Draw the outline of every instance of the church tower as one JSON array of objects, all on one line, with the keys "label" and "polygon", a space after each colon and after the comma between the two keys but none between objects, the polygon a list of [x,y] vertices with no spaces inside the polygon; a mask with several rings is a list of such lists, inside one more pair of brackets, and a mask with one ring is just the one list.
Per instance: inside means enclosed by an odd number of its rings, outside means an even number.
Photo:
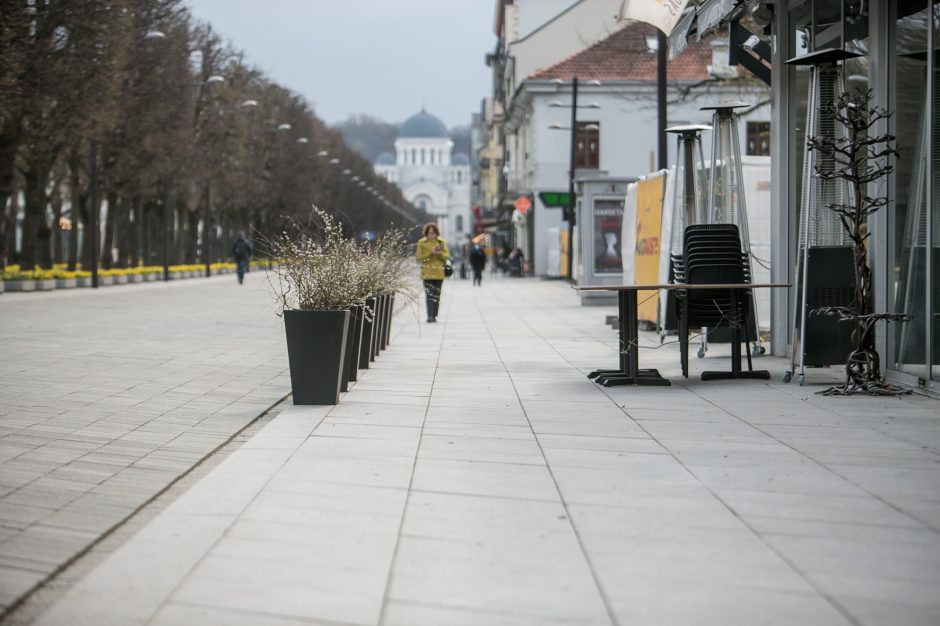
[{"label": "church tower", "polygon": [[469,161],[466,155],[452,153],[454,144],[441,120],[423,109],[418,113],[411,116],[400,125],[395,143],[395,154],[385,153],[379,156],[375,164],[375,171],[400,187],[406,199],[436,218],[443,238],[458,252],[470,233],[469,182]]}]

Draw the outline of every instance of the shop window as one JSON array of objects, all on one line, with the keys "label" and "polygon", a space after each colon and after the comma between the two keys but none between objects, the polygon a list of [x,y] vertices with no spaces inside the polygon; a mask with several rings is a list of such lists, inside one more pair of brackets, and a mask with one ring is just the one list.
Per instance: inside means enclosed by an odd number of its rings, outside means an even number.
[{"label": "shop window", "polygon": [[746,148],[746,154],[752,156],[770,156],[770,122],[746,122],[746,135],[747,139]]}]

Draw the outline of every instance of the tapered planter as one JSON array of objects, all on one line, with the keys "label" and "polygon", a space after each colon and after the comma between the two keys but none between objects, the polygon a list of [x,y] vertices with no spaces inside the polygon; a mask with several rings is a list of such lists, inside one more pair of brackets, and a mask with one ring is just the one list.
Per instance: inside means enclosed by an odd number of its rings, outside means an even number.
[{"label": "tapered planter", "polygon": [[341,384],[349,317],[349,310],[324,311],[284,310],[284,314],[293,400],[295,405],[329,405],[338,403]]},{"label": "tapered planter", "polygon": [[378,345],[378,341],[381,330],[382,316],[382,301],[381,296],[374,296],[374,313],[373,328],[370,346],[370,361],[374,361],[379,354]]},{"label": "tapered planter", "polygon": [[348,383],[352,380],[350,370],[358,368],[358,359],[359,339],[362,337],[356,337],[356,307],[351,307],[349,311],[349,320],[347,326],[346,341],[342,368],[341,391],[348,391]]},{"label": "tapered planter", "polygon": [[376,325],[374,335],[374,346],[373,350],[376,357],[382,352],[382,338],[384,333],[385,315],[386,311],[385,302],[386,299],[384,295],[379,295],[377,298],[377,314]]},{"label": "tapered planter", "polygon": [[353,382],[358,381],[358,375],[359,363],[363,333],[363,307],[360,305],[356,305],[350,308],[350,317],[349,328],[353,336],[353,349],[347,352],[346,359],[348,381]]},{"label": "tapered planter", "polygon": [[386,293],[383,297],[383,321],[381,329],[379,345],[381,350],[383,351],[387,348],[388,328],[392,312],[391,303],[391,295]]},{"label": "tapered planter", "polygon": [[368,369],[370,363],[374,358],[372,349],[375,324],[375,318],[376,300],[373,296],[366,299],[366,307],[372,310],[371,319],[366,311],[363,311],[363,324],[359,363],[359,369]]},{"label": "tapered planter", "polygon": [[386,346],[390,344],[391,336],[391,328],[394,311],[395,297],[395,293],[389,295],[389,313],[385,328],[385,334],[386,332],[385,340]]}]

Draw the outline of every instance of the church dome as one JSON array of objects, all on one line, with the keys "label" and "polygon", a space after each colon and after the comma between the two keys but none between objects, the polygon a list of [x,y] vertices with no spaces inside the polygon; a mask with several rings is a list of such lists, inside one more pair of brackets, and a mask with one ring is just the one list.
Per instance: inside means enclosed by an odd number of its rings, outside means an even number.
[{"label": "church dome", "polygon": [[469,159],[467,155],[463,153],[454,153],[451,160],[452,165],[457,165],[464,166],[469,165]]},{"label": "church dome", "polygon": [[396,161],[395,156],[390,153],[386,152],[379,155],[376,160],[375,165],[395,165]]},{"label": "church dome", "polygon": [[422,111],[410,117],[399,126],[398,134],[399,138],[448,138],[448,133],[446,127],[440,119],[428,113],[423,108]]}]

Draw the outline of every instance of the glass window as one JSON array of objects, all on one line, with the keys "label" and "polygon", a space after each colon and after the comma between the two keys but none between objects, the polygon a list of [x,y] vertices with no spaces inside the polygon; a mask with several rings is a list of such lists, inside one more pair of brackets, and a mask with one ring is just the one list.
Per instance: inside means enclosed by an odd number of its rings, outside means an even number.
[{"label": "glass window", "polygon": [[456,232],[463,232],[464,225],[464,221],[463,216],[459,215],[455,219],[455,228]]},{"label": "glass window", "polygon": [[894,368],[926,380],[927,288],[927,224],[928,220],[927,183],[931,149],[930,116],[932,111],[936,128],[937,101],[930,107],[927,86],[927,34],[929,18],[927,0],[907,3],[896,18],[893,49],[895,74],[890,81],[894,92],[890,94],[894,128],[901,154],[897,160],[894,180],[895,200],[890,219],[889,250],[892,261],[888,274],[889,285],[894,296],[894,311],[913,315],[912,322],[894,324],[889,333]]},{"label": "glass window", "polygon": [[746,154],[754,156],[770,156],[770,122],[746,122],[747,136]]},{"label": "glass window", "polygon": [[600,126],[599,122],[577,122],[575,133],[575,168],[594,169],[599,169],[599,130]]}]

